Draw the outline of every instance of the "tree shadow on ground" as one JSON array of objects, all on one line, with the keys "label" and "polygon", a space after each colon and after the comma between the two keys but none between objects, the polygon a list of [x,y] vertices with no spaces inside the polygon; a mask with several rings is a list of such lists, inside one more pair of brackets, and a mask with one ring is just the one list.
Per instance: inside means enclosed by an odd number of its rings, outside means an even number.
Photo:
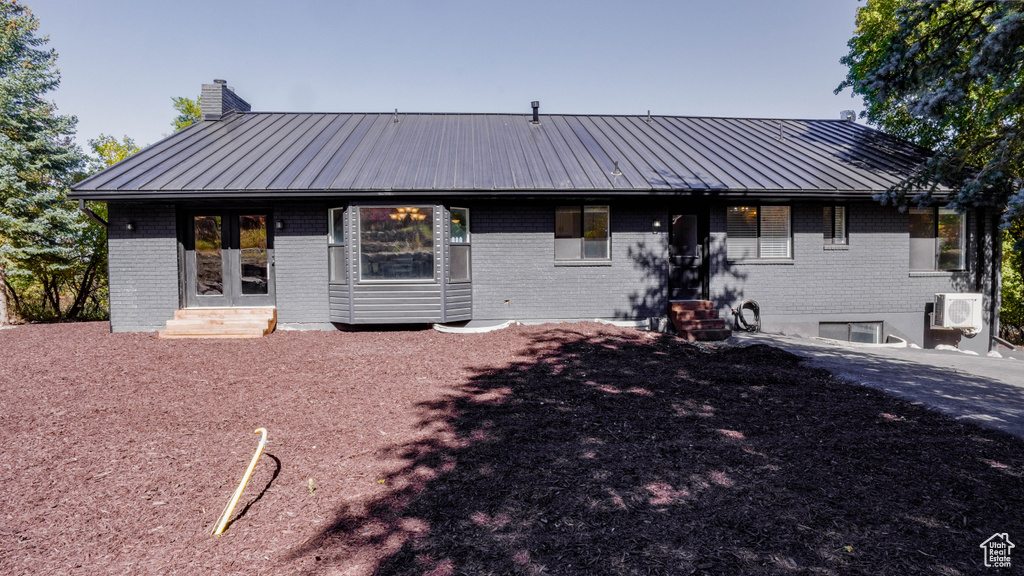
[{"label": "tree shadow on ground", "polygon": [[[393,449],[408,465],[386,481],[393,491],[365,508],[338,509],[334,524],[293,554],[318,557],[314,573],[463,574],[965,574],[983,570],[980,544],[995,532],[1024,533],[1019,511],[1024,503],[1024,444],[1015,438],[962,423],[872,390],[843,383],[826,372],[803,367],[799,356],[760,344],[744,348],[696,346],[663,336],[552,329],[536,336],[529,351],[531,360],[479,372],[457,397],[423,406],[422,427],[432,431],[430,440]],[[351,570],[354,558],[370,548],[384,560]]]}]

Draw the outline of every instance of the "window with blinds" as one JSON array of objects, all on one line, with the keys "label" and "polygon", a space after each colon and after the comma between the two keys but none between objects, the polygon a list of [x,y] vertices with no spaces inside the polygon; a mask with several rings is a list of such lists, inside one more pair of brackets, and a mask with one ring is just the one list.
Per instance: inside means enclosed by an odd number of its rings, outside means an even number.
[{"label": "window with blinds", "polygon": [[847,211],[845,206],[824,206],[823,213],[823,230],[824,244],[831,245],[845,245],[848,243],[847,236]]},{"label": "window with blinds", "polygon": [[762,259],[787,259],[792,257],[790,206],[730,206],[727,210],[727,260]]}]

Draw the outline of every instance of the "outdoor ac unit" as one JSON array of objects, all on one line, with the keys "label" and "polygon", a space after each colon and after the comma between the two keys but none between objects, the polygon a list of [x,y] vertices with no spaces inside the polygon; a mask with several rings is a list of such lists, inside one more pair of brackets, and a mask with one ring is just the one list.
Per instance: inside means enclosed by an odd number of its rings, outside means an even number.
[{"label": "outdoor ac unit", "polygon": [[982,295],[975,293],[936,293],[931,325],[932,329],[969,329],[980,330],[982,326]]}]

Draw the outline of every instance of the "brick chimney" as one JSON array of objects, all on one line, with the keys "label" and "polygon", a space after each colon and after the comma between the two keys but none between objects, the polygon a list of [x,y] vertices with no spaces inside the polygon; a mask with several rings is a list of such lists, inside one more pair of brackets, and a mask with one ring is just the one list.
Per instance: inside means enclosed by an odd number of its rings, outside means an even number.
[{"label": "brick chimney", "polygon": [[218,120],[230,111],[246,112],[251,110],[250,105],[234,93],[233,89],[227,85],[225,80],[215,79],[212,84],[203,84],[201,94],[201,112],[203,120]]}]

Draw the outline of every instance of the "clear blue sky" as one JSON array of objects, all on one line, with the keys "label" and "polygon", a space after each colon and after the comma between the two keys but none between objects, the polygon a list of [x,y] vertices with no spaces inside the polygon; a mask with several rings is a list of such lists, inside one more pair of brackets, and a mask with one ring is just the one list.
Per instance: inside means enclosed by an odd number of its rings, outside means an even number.
[{"label": "clear blue sky", "polygon": [[177,0],[173,2],[138,0],[24,0],[41,20],[40,35],[48,35],[59,54],[62,87],[51,95],[62,113],[78,116],[78,141],[82,144],[101,133],[132,136],[139,145],[155,142],[171,131],[171,96],[197,97],[201,84],[222,77],[258,111],[403,112],[529,112],[531,100],[540,100],[543,113],[694,115],[784,118],[838,118],[842,109],[862,109],[862,100],[832,93],[847,71],[839,62],[854,28],[857,0],[657,0],[609,1],[365,0],[360,2],[307,0]]}]

